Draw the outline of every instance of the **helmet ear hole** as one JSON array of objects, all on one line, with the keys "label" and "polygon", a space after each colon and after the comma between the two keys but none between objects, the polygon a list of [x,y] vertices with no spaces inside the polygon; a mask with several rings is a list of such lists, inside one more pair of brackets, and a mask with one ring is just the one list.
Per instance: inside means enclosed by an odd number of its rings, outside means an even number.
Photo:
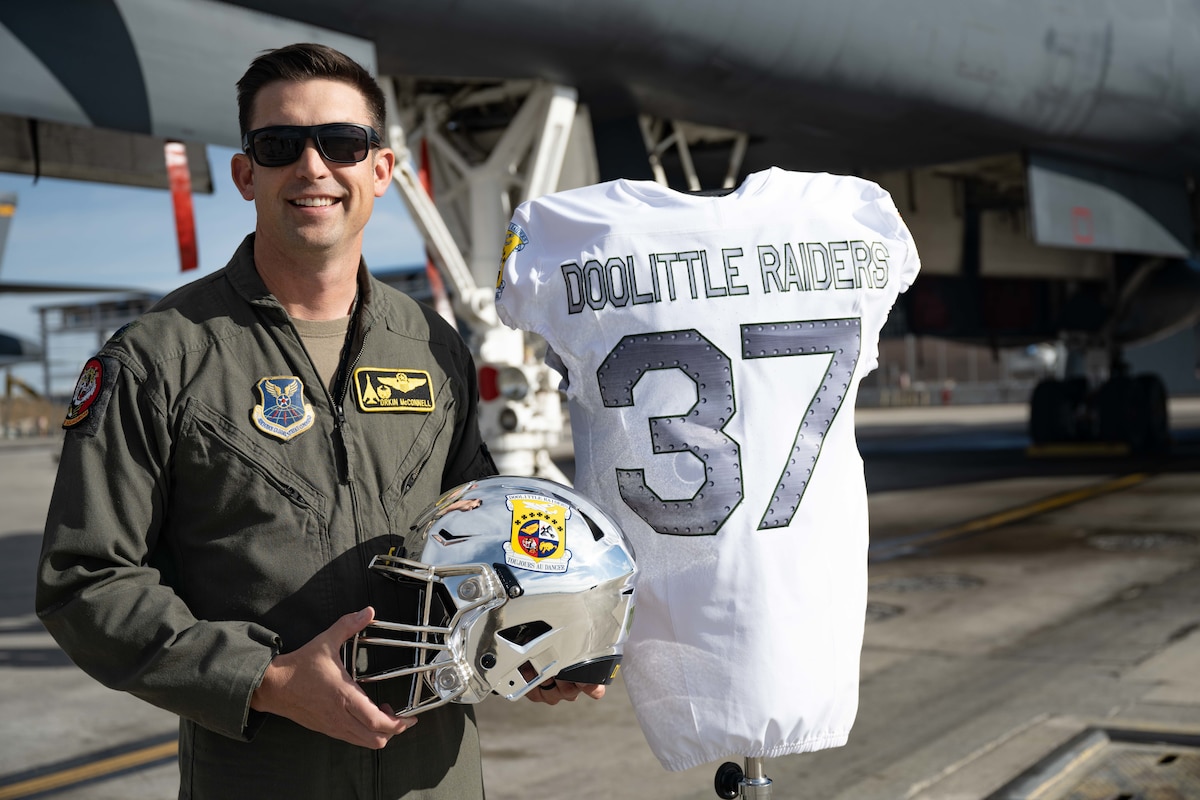
[{"label": "helmet ear hole", "polygon": [[[530,661],[526,661],[518,667],[518,672],[520,675],[527,683],[536,679],[538,674],[538,672]],[[516,684],[510,680],[510,685],[514,685]]]},{"label": "helmet ear hole", "polygon": [[[508,688],[513,691],[506,693],[501,691],[499,693],[512,699],[515,694],[523,694],[527,688],[532,688],[532,684],[538,680],[539,672],[532,662],[527,660],[518,667],[515,674],[509,676],[507,682]],[[518,685],[517,679],[518,676],[523,683]]]},{"label": "helmet ear hole", "polygon": [[544,621],[539,620],[520,624],[497,632],[498,636],[519,647],[524,647],[552,630],[551,626]]}]

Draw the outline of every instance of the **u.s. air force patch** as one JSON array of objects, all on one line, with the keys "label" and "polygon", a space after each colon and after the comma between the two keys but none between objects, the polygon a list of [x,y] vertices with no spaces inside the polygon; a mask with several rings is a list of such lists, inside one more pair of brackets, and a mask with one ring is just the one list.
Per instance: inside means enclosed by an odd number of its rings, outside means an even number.
[{"label": "u.s. air force patch", "polygon": [[365,412],[431,412],[436,408],[430,374],[424,370],[396,368],[362,367],[355,370],[354,377],[355,396],[359,409]]},{"label": "u.s. air force patch", "polygon": [[86,362],[73,392],[62,426],[66,430],[77,430],[89,435],[95,434],[113,391],[120,363],[114,358],[98,356],[91,358]]},{"label": "u.s. air force patch", "polygon": [[566,533],[566,522],[571,516],[570,508],[543,496],[528,494],[506,496],[506,505],[512,512],[511,538],[504,546],[506,563],[510,566],[522,569],[546,573],[562,573],[567,571],[572,554],[567,548]]},{"label": "u.s. air force patch", "polygon": [[312,427],[316,416],[313,410],[305,401],[303,384],[297,376],[275,376],[262,379],[255,384],[260,397],[260,404],[253,407],[252,418],[255,426],[268,435],[287,441]]}]

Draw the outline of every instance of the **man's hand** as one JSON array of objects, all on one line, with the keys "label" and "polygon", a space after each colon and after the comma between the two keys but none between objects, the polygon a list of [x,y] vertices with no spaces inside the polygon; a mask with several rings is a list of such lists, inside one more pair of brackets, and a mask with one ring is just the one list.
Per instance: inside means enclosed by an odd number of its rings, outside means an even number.
[{"label": "man's hand", "polygon": [[391,737],[404,731],[416,723],[416,718],[399,718],[392,715],[390,708],[376,706],[347,672],[340,659],[340,646],[374,620],[374,609],[367,607],[361,611],[343,616],[328,629],[294,652],[276,656],[267,668],[261,683],[250,700],[253,709],[285,717],[309,729],[352,744],[373,749],[382,749]]},{"label": "man's hand", "polygon": [[599,699],[604,696],[606,687],[600,684],[583,684],[555,679],[551,679],[530,691],[525,697],[533,701],[554,705],[561,701],[574,701],[581,693],[594,699]]}]

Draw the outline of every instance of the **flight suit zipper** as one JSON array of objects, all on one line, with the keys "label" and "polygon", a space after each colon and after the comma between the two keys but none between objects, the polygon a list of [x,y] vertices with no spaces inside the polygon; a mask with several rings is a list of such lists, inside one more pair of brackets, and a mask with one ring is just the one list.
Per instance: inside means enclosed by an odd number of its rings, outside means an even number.
[{"label": "flight suit zipper", "polygon": [[340,358],[333,393],[326,389],[326,395],[334,412],[334,433],[339,483],[346,484],[350,483],[350,472],[348,450],[345,434],[346,419],[344,405],[353,373],[365,348],[365,339],[370,330],[363,330],[359,336],[359,329],[362,323],[360,301],[356,296]]},{"label": "flight suit zipper", "polygon": [[[350,467],[349,450],[346,431],[347,421],[344,406],[354,371],[361,358],[370,329],[363,328],[361,295],[356,295],[335,375],[334,385],[332,391],[321,380],[322,388],[333,414],[333,446],[338,484],[346,487],[349,494],[355,541],[364,574],[368,568],[367,556],[362,547],[363,539],[360,505]],[[364,589],[363,606],[370,604],[369,592]]]}]

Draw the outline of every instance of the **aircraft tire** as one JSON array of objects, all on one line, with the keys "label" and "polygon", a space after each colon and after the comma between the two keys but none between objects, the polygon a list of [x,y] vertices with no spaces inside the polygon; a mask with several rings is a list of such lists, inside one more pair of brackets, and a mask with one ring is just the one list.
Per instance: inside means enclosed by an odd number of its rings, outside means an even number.
[{"label": "aircraft tire", "polygon": [[1145,373],[1135,377],[1138,399],[1144,410],[1145,436],[1145,448],[1152,452],[1164,452],[1170,447],[1169,417],[1167,403],[1167,391],[1164,383],[1159,376],[1151,373]]},{"label": "aircraft tire", "polygon": [[1078,376],[1068,378],[1063,381],[1071,415],[1070,426],[1073,441],[1095,439],[1096,431],[1095,414],[1091,406],[1089,397],[1090,387],[1088,381],[1085,377]]},{"label": "aircraft tire", "polygon": [[1031,397],[1030,406],[1030,438],[1035,445],[1053,442],[1073,441],[1077,436],[1075,421],[1075,411],[1067,384],[1057,379],[1045,379],[1037,384]]},{"label": "aircraft tire", "polygon": [[1143,450],[1146,441],[1147,415],[1146,404],[1142,399],[1138,384],[1134,379],[1126,375],[1118,375],[1112,377],[1101,386],[1097,394],[1097,409],[1100,439],[1109,442],[1120,442],[1128,444],[1133,451]]}]

